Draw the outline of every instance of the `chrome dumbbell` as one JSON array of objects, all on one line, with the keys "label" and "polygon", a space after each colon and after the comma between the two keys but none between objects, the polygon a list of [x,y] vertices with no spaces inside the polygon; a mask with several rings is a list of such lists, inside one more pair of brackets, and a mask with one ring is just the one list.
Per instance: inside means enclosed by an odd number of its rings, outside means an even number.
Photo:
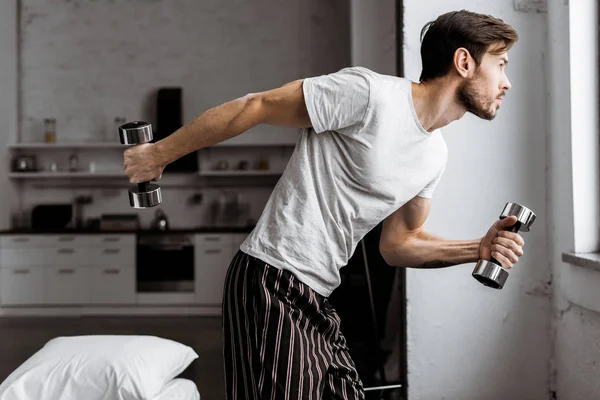
[{"label": "chrome dumbbell", "polygon": [[[484,285],[496,289],[502,289],[509,275],[508,271],[500,265],[502,264],[492,257],[490,260],[479,260],[472,274],[474,278]],[[515,232],[523,231],[528,233],[536,217],[535,213],[526,207],[516,203],[506,203],[506,204],[499,217],[501,219],[511,216],[517,216],[517,222],[513,225],[505,229],[506,231]]]},{"label": "chrome dumbbell", "polygon": [[[142,182],[129,189],[129,195],[130,205],[134,208],[141,208],[139,209],[154,207],[162,202],[161,188],[156,184],[149,182]],[[153,133],[151,124],[143,121],[134,121],[121,125],[118,130],[121,144],[128,145],[137,145],[150,142],[153,138]]]}]

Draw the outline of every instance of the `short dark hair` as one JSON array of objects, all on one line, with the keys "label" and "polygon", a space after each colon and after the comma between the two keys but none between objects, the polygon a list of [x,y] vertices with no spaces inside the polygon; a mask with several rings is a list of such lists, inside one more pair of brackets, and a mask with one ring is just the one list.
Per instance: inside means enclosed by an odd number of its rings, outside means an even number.
[{"label": "short dark hair", "polygon": [[[450,12],[441,15],[434,21],[428,22],[421,31],[421,52],[422,66],[421,81],[426,81],[441,77],[447,74],[452,64],[455,51],[462,47],[468,50],[479,67],[483,55],[488,51],[498,54],[509,50],[519,38],[515,29],[500,19],[487,15],[462,10]],[[492,48],[491,47],[499,44],[500,46]]]}]

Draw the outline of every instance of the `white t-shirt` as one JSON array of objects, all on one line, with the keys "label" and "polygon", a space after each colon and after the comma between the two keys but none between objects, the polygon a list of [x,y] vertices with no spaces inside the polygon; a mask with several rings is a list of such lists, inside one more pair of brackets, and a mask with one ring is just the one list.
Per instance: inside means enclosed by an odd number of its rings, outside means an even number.
[{"label": "white t-shirt", "polygon": [[439,130],[428,132],[420,125],[412,100],[411,80],[403,78],[379,74],[362,67],[352,67],[327,75],[304,79],[303,90],[312,128],[303,129],[288,164],[270,197],[256,226],[241,246],[241,250],[277,268],[291,271],[296,277],[326,298],[340,283],[339,269],[348,263],[360,240],[379,223],[415,196],[430,197],[443,173],[447,159],[447,146]]}]

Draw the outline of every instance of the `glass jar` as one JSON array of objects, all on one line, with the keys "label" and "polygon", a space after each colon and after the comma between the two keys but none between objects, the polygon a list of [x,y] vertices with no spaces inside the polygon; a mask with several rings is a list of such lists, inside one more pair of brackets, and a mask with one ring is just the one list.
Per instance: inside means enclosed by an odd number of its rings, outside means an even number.
[{"label": "glass jar", "polygon": [[56,120],[53,118],[45,118],[44,121],[44,132],[45,142],[48,143],[55,143],[56,141]]}]

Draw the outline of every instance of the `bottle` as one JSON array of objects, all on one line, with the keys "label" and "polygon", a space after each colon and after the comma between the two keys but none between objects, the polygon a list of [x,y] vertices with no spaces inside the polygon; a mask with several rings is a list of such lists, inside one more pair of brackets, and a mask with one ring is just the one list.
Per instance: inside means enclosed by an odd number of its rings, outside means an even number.
[{"label": "bottle", "polygon": [[78,161],[79,163],[78,157],[76,154],[72,154],[69,158],[69,170],[72,172],[76,172],[78,169]]},{"label": "bottle", "polygon": [[44,119],[45,141],[47,143],[55,143],[56,141],[56,120],[53,118],[46,118]]}]

